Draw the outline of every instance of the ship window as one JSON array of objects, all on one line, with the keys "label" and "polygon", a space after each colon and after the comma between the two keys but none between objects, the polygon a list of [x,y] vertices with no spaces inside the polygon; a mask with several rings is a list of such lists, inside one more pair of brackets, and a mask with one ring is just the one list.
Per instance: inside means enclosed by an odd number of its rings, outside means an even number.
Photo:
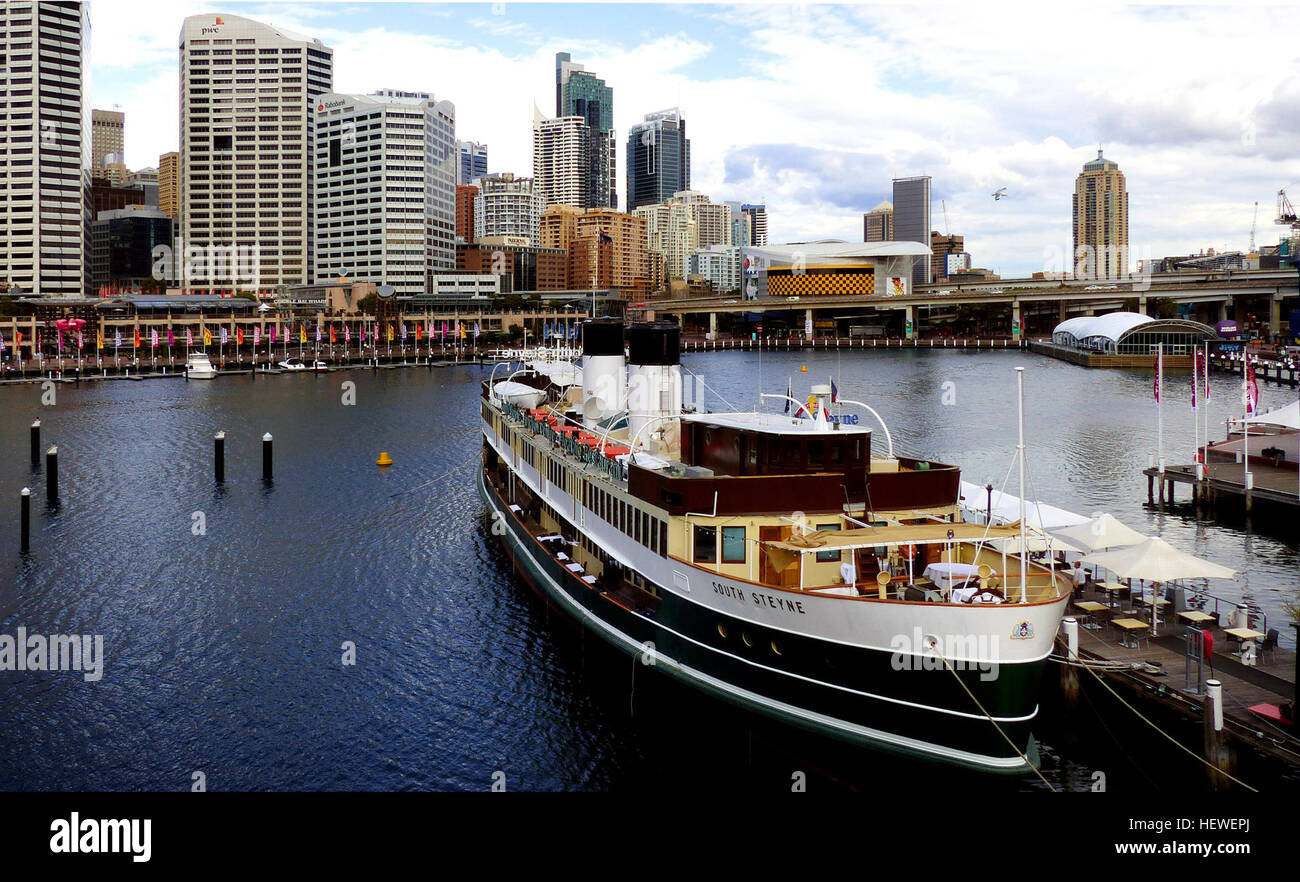
[{"label": "ship window", "polygon": [[820,440],[809,441],[808,448],[809,467],[819,468],[823,467],[824,443]]},{"label": "ship window", "polygon": [[745,526],[723,526],[722,531],[722,562],[743,564],[746,560],[745,531]]},{"label": "ship window", "polygon": [[784,655],[778,644],[775,640],[770,641],[770,647],[772,651],[775,655],[779,656]]},{"label": "ship window", "polygon": [[694,529],[694,553],[693,558],[695,562],[710,563],[717,563],[717,531],[715,527],[696,525]]},{"label": "ship window", "polygon": [[660,553],[664,554],[668,554],[667,523],[661,520],[660,525]]},{"label": "ship window", "polygon": [[717,631],[720,637],[721,637],[725,640],[728,636],[728,632],[725,625],[720,622],[717,626]]},{"label": "ship window", "polygon": [[751,636],[748,632],[742,632],[742,640],[746,647],[753,647],[753,640]]},{"label": "ship window", "polygon": [[631,533],[633,540],[640,543],[642,534],[642,524],[641,513],[634,508],[630,510],[632,525]]},{"label": "ship window", "polygon": [[840,441],[834,441],[829,446],[829,461],[831,465],[837,465],[842,462],[843,454],[843,443]]},{"label": "ship window", "polygon": [[[816,562],[833,562],[842,560],[842,552],[838,551],[824,551],[816,553]],[[820,531],[836,531],[840,530],[840,523],[833,523],[817,524],[816,529]]]},{"label": "ship window", "polygon": [[650,543],[649,534],[650,536],[650,525],[648,513],[642,512],[640,516],[641,529],[640,534],[640,540],[643,544],[648,546]]},{"label": "ship window", "polygon": [[797,439],[788,439],[785,444],[785,450],[784,465],[788,467],[793,467],[801,465],[800,444]]}]

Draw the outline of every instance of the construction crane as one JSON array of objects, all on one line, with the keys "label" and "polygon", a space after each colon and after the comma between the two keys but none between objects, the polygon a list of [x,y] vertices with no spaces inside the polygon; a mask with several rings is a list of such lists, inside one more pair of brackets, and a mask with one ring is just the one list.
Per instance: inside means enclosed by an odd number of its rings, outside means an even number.
[{"label": "construction crane", "polygon": [[945,222],[945,236],[951,236],[948,215],[946,208],[946,201],[941,200],[941,204]]},{"label": "construction crane", "polygon": [[1258,211],[1258,204],[1257,200],[1254,204],[1254,212],[1251,229],[1248,253],[1254,253],[1256,249],[1255,237]]},{"label": "construction crane", "polygon": [[1286,188],[1282,188],[1277,195],[1277,214],[1274,223],[1280,225],[1291,226],[1293,233],[1300,233],[1300,219],[1286,194]]}]

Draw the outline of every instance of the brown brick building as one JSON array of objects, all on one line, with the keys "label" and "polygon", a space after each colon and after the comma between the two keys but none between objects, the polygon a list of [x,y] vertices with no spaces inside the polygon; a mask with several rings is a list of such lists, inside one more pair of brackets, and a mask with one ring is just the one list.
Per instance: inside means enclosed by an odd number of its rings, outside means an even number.
[{"label": "brown brick building", "polygon": [[456,251],[457,270],[477,274],[495,273],[503,276],[501,288],[502,293],[521,291],[546,291],[565,290],[568,285],[568,256],[565,250],[516,245],[485,244],[458,245]]},{"label": "brown brick building", "polygon": [[478,188],[473,185],[457,185],[455,189],[455,236],[458,243],[462,241],[467,244],[471,244],[475,241],[474,218],[474,203],[478,193]]}]

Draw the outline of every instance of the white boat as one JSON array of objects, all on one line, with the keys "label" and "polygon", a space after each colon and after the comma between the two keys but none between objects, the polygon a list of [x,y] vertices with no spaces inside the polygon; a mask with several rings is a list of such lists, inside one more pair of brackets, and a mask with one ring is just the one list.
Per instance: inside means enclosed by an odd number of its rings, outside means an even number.
[{"label": "white boat", "polygon": [[185,367],[185,376],[190,379],[211,379],[216,377],[218,373],[207,355],[203,353],[194,353],[188,357]]},{"label": "white boat", "polygon": [[308,369],[306,365],[299,357],[289,357],[278,363],[276,366],[285,371],[304,371]]},{"label": "white boat", "polygon": [[309,369],[311,372],[324,373],[330,370],[327,364],[323,361],[319,360],[315,360]]},{"label": "white boat", "polygon": [[492,387],[492,392],[497,402],[505,401],[521,408],[535,408],[547,398],[547,392],[543,389],[539,389],[522,383],[511,381],[496,382]]}]

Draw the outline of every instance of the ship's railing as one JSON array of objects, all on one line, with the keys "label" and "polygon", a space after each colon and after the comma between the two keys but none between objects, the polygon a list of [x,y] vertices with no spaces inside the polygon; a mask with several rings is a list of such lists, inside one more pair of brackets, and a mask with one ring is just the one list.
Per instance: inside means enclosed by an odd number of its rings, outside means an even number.
[{"label": "ship's railing", "polygon": [[558,432],[547,421],[536,419],[513,402],[503,401],[501,409],[510,419],[522,423],[527,429],[548,442],[553,448],[557,448],[584,465],[590,465],[617,481],[627,482],[627,468],[625,464],[605,456],[599,447],[586,444],[566,434]]}]

